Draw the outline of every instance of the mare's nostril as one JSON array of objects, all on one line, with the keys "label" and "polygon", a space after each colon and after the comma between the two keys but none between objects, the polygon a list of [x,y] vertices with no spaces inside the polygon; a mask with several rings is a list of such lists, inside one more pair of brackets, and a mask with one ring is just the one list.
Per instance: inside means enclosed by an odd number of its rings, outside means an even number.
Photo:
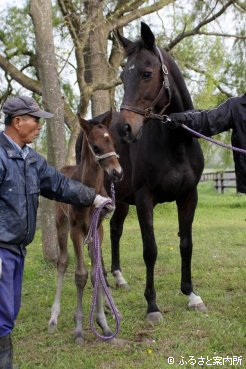
[{"label": "mare's nostril", "polygon": [[127,135],[131,132],[131,128],[130,124],[125,124],[121,126],[120,130],[120,134],[125,136],[126,135]]},{"label": "mare's nostril", "polygon": [[131,128],[130,124],[125,124],[123,128],[124,132],[126,133],[130,133],[131,132]]}]

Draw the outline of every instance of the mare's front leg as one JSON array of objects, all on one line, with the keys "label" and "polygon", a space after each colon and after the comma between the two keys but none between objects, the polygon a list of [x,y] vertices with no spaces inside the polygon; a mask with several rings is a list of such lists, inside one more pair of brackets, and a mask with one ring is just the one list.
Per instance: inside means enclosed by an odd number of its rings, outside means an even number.
[{"label": "mare's front leg", "polygon": [[116,286],[119,287],[127,288],[128,286],[127,282],[123,276],[120,265],[120,239],[122,235],[124,222],[129,210],[129,205],[125,203],[121,203],[117,202],[116,204],[116,208],[110,222],[111,247],[111,253],[112,257],[111,262],[111,272],[115,278]]},{"label": "mare's front leg", "polygon": [[187,194],[182,196],[179,200],[176,201],[178,209],[179,227],[180,244],[181,264],[181,289],[182,293],[188,296],[189,301],[188,305],[189,307],[203,312],[208,311],[200,296],[194,293],[192,284],[191,271],[192,247],[193,249],[192,238],[192,225],[197,204],[197,188],[195,188]]},{"label": "mare's front leg", "polygon": [[153,322],[160,322],[163,318],[163,317],[157,306],[156,301],[156,293],[154,285],[154,269],[157,257],[157,246],[156,244],[153,226],[153,210],[154,206],[153,201],[150,195],[147,190],[141,188],[136,194],[135,200],[136,202],[137,212],[142,235],[143,245],[143,257],[145,262],[146,268],[146,281],[145,296],[148,305],[147,310],[147,320]]},{"label": "mare's front leg", "polygon": [[86,268],[83,253],[83,240],[81,232],[81,226],[75,222],[73,224],[71,221],[70,228],[70,234],[73,244],[76,257],[76,261],[77,263],[75,273],[75,282],[77,290],[77,304],[74,316],[75,327],[74,336],[75,341],[78,345],[82,345],[84,343],[82,325],[83,316],[82,311],[82,303],[84,288],[86,284],[88,276],[88,272]]}]

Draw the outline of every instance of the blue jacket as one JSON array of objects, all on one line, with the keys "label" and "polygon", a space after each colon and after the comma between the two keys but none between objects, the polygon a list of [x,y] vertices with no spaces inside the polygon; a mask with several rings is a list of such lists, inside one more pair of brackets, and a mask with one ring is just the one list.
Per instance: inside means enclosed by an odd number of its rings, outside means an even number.
[{"label": "blue jacket", "polygon": [[95,189],[90,188],[77,181],[68,178],[54,168],[50,166],[44,158],[31,148],[25,160],[21,157],[2,133],[0,133],[0,246],[25,255],[25,246],[32,242],[35,232],[39,194],[47,198],[79,206],[88,206],[92,205],[96,195]]}]

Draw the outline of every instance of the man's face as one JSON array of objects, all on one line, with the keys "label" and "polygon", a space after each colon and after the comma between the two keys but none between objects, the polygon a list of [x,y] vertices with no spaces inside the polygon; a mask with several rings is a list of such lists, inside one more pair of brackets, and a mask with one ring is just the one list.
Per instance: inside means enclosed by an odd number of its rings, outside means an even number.
[{"label": "man's face", "polygon": [[15,118],[18,118],[18,126],[17,124],[19,138],[21,142],[23,145],[31,143],[39,136],[40,131],[42,127],[39,121],[39,118],[29,115],[23,115]]}]

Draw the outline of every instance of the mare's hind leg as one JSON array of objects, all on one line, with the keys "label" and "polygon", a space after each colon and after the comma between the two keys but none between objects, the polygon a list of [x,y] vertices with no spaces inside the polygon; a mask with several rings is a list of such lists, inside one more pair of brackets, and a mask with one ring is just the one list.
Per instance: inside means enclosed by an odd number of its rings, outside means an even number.
[{"label": "mare's hind leg", "polygon": [[116,208],[110,222],[111,247],[112,260],[111,263],[111,272],[115,278],[117,288],[118,287],[122,287],[127,288],[128,286],[127,282],[124,278],[121,271],[120,262],[120,239],[122,234],[124,222],[129,210],[129,205],[125,203],[120,203],[116,202]]},{"label": "mare's hind leg", "polygon": [[67,246],[69,227],[67,218],[64,214],[60,208],[57,214],[56,224],[57,230],[57,235],[59,247],[59,254],[57,264],[57,269],[58,273],[57,280],[57,288],[56,293],[55,300],[52,307],[50,321],[49,319],[48,328],[50,334],[56,331],[58,317],[60,313],[60,305],[62,286],[64,275],[66,271],[68,263],[68,257]]},{"label": "mare's hind leg", "polygon": [[[97,293],[96,302],[96,319],[97,323],[100,327],[102,330],[104,337],[108,337],[112,335],[112,333],[108,325],[104,309],[104,294],[101,283],[99,281],[99,285]],[[92,262],[91,279],[92,284],[94,287],[94,283],[96,275],[95,276],[96,270],[95,259],[93,246],[90,242],[89,245],[89,254]],[[103,229],[101,225],[98,230],[99,237],[100,243],[100,248],[102,244],[103,234]]]},{"label": "mare's hind leg", "polygon": [[145,262],[146,268],[146,281],[145,296],[148,305],[147,310],[147,320],[153,322],[158,322],[163,319],[162,315],[159,310],[156,303],[156,293],[154,285],[154,269],[157,256],[157,246],[156,244],[153,226],[153,209],[154,205],[151,197],[148,192],[142,189],[137,192],[135,200],[136,200],[137,212],[142,235],[143,245],[143,257]]},{"label": "mare's hind leg", "polygon": [[82,326],[83,320],[82,307],[82,303],[84,288],[86,284],[88,276],[88,272],[86,268],[83,253],[83,242],[81,233],[79,225],[71,225],[70,235],[73,242],[74,250],[76,257],[76,261],[77,263],[75,273],[75,282],[77,290],[77,304],[74,316],[75,329],[74,333],[74,337],[75,341],[78,345],[82,345],[84,343],[83,334],[83,330]]},{"label": "mare's hind leg", "polygon": [[180,244],[181,264],[181,290],[184,294],[188,296],[189,300],[188,307],[196,309],[200,311],[207,311],[207,309],[201,298],[196,294],[193,291],[192,281],[191,276],[191,269],[192,247],[193,247],[192,240],[192,225],[194,217],[195,210],[197,205],[197,189],[195,189],[176,201],[178,209],[179,227]]}]

